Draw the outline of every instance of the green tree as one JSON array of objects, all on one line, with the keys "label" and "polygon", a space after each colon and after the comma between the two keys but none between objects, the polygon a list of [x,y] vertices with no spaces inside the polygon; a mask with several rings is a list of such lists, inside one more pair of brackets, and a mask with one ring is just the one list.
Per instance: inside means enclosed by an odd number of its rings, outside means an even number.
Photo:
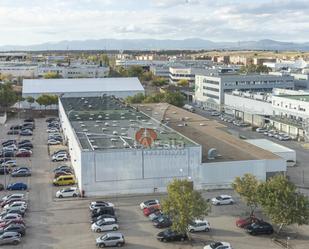
[{"label": "green tree", "polygon": [[43,77],[45,78],[43,79],[55,79],[62,78],[60,74],[59,76],[59,73],[53,72],[48,72],[46,73],[45,73]]},{"label": "green tree", "polygon": [[250,64],[252,65],[243,66],[241,67],[239,72],[242,73],[250,74],[251,73],[268,73],[272,70],[266,66],[262,65],[256,65]]},{"label": "green tree", "polygon": [[142,103],[144,101],[145,97],[145,95],[141,93],[139,93],[133,96],[129,96],[126,98],[126,102],[132,104],[138,103]]},{"label": "green tree", "polygon": [[266,215],[270,218],[272,222],[279,226],[278,234],[279,234],[283,227],[293,224],[303,225],[304,224],[308,224],[309,220],[309,198],[298,192],[296,187],[293,183],[289,182],[285,176],[281,175],[278,175],[265,182],[261,183],[258,189],[258,196],[259,202],[263,209]]},{"label": "green tree", "polygon": [[54,95],[50,95],[44,94],[40,96],[39,96],[36,101],[39,105],[44,105],[46,110],[47,106],[55,104],[59,103],[58,102],[58,96]]},{"label": "green tree", "polygon": [[30,106],[30,110],[32,105],[35,101],[35,100],[32,96],[28,96],[28,98],[27,96],[25,100],[29,103]]},{"label": "green tree", "polygon": [[129,67],[127,71],[128,77],[137,77],[141,78],[144,72],[144,69],[140,66],[132,66],[130,67]]},{"label": "green tree", "polygon": [[256,208],[257,208],[258,204],[258,200],[257,196],[259,184],[259,182],[254,175],[249,174],[245,174],[245,175],[241,177],[237,177],[232,184],[234,191],[238,193],[250,209],[250,214],[253,215]]},{"label": "green tree", "polygon": [[159,86],[163,86],[167,84],[168,84],[167,79],[160,77],[154,77],[154,79],[153,79],[151,84],[154,86],[161,87]]},{"label": "green tree", "polygon": [[8,111],[6,110],[18,101],[18,96],[14,90],[13,89],[12,85],[10,83],[6,83],[4,84],[0,84],[0,109],[3,111]]},{"label": "green tree", "polygon": [[166,92],[164,95],[164,102],[166,102],[173,105],[180,107],[182,107],[184,104],[185,97],[179,92]]},{"label": "green tree", "polygon": [[144,71],[140,77],[140,80],[143,81],[150,81],[152,80],[154,76],[152,72],[148,71],[145,72]]},{"label": "green tree", "polygon": [[177,84],[178,86],[183,87],[188,87],[189,85],[189,81],[185,79],[182,79],[178,81]]},{"label": "green tree", "polygon": [[181,180],[175,179],[168,185],[167,190],[167,197],[163,200],[162,204],[163,212],[170,216],[173,220],[172,229],[180,233],[188,233],[188,225],[195,219],[199,219],[203,218],[209,214],[210,210],[210,204],[202,197],[201,193],[193,189],[192,183],[187,180]]}]

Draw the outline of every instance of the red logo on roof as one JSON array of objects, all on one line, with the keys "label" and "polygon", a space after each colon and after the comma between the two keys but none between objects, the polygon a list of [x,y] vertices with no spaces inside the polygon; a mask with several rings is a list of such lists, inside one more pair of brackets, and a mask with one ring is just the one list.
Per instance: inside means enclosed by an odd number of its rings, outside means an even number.
[{"label": "red logo on roof", "polygon": [[145,147],[150,147],[157,138],[157,134],[153,129],[149,128],[141,128],[140,130],[136,132],[135,136],[135,140]]}]

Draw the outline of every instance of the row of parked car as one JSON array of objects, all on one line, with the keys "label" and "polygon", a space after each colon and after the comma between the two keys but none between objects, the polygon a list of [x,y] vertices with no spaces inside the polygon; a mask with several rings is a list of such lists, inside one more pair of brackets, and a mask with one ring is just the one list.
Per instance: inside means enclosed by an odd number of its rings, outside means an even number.
[{"label": "row of parked car", "polygon": [[104,201],[92,201],[89,205],[90,215],[91,231],[99,233],[103,232],[107,232],[96,239],[96,246],[100,248],[107,247],[121,247],[125,244],[125,240],[124,235],[120,232],[115,232],[119,229],[118,220],[115,214],[115,207],[113,203]]},{"label": "row of parked car", "polygon": [[257,127],[256,132],[264,134],[265,136],[272,137],[279,139],[281,141],[287,141],[292,139],[292,137],[285,133],[281,132],[271,129],[269,129],[261,127],[262,128],[258,128]]},{"label": "row of parked car", "polygon": [[14,135],[27,136],[31,136],[33,135],[33,131],[35,128],[35,123],[33,118],[29,118],[25,119],[23,124],[13,125],[11,126],[9,132],[8,130],[7,135]]},{"label": "row of parked car", "polygon": [[0,150],[0,158],[22,157],[30,157],[32,154],[33,145],[30,140],[22,140],[19,142],[16,141],[18,140],[12,139],[8,140],[7,140],[2,143],[2,147]]},{"label": "row of parked car", "polygon": [[0,203],[2,210],[0,214],[0,245],[9,244],[17,245],[21,242],[21,238],[26,234],[26,225],[24,219],[26,213],[28,208],[28,204],[24,194],[22,193],[15,193],[13,194],[7,195],[2,198]]},{"label": "row of parked car", "polygon": [[262,220],[253,215],[251,215],[251,216],[243,218],[240,218],[236,220],[236,225],[237,227],[245,229],[248,234],[253,235],[268,234],[272,234],[274,231],[272,225]]},{"label": "row of parked car", "polygon": [[247,123],[240,120],[234,118],[230,116],[223,114],[218,117],[222,120],[222,121],[234,124],[235,126],[242,127],[248,127],[251,125]]},{"label": "row of parked car", "polygon": [[62,136],[60,132],[60,126],[59,119],[57,118],[50,118],[46,119],[47,124],[48,140],[47,144],[50,145],[57,145],[62,144],[63,140]]}]

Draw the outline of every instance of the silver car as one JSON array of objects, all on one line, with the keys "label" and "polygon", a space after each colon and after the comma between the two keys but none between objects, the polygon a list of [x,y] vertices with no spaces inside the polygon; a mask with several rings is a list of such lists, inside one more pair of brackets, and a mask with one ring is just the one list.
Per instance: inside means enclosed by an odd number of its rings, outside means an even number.
[{"label": "silver car", "polygon": [[16,232],[5,232],[0,235],[0,245],[9,244],[11,244],[16,245],[20,243],[21,239],[21,234]]},{"label": "silver car", "polygon": [[107,233],[96,239],[96,246],[100,248],[108,247],[109,246],[114,247],[112,246],[121,247],[125,244],[125,240],[123,234],[118,232],[113,232],[111,233]]}]

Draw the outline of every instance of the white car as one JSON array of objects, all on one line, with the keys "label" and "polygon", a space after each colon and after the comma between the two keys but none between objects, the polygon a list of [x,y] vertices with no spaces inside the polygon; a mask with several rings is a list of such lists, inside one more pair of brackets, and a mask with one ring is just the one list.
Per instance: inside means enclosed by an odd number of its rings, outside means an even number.
[{"label": "white car", "polygon": [[91,230],[95,232],[110,231],[115,231],[119,229],[119,227],[114,218],[105,218],[96,222],[91,225]]},{"label": "white car", "polygon": [[13,201],[15,202],[5,205],[3,209],[6,210],[16,210],[14,209],[19,210],[20,208],[24,208],[26,211],[27,207],[27,203],[24,201]]},{"label": "white car", "polygon": [[140,209],[143,210],[145,208],[147,208],[154,205],[160,204],[159,200],[147,200],[147,201],[140,203]]},{"label": "white car", "polygon": [[65,154],[57,154],[52,157],[52,161],[67,161],[68,159],[67,155]]},{"label": "white car", "polygon": [[24,199],[25,195],[22,193],[15,193],[13,194],[7,195],[2,198],[2,201],[6,201],[12,199]]},{"label": "white car", "polygon": [[212,243],[204,247],[204,249],[232,249],[231,245],[229,244],[231,243],[225,242],[212,242]]},{"label": "white car", "polygon": [[206,231],[206,232],[210,231],[210,223],[206,220],[196,220],[192,222],[188,227],[189,232],[195,232]]},{"label": "white car", "polygon": [[258,128],[257,127],[256,132],[261,133],[267,132],[267,129],[263,128]]},{"label": "white car", "polygon": [[211,201],[213,205],[226,205],[233,204],[234,202],[234,201],[231,196],[227,195],[219,195],[219,196],[212,198]]},{"label": "white car", "polygon": [[281,135],[283,136],[279,136],[278,139],[281,141],[287,141],[293,139],[288,135]]},{"label": "white car", "polygon": [[57,198],[72,197],[76,197],[80,195],[79,192],[78,188],[74,187],[68,187],[70,188],[65,188],[60,190],[56,192],[56,196]]},{"label": "white car", "polygon": [[58,140],[53,139],[49,139],[47,144],[50,145],[58,145],[62,143]]},{"label": "white car", "polygon": [[25,148],[21,148],[19,149],[18,149],[17,153],[30,152],[28,153],[32,154],[32,150],[24,149]]},{"label": "white car", "polygon": [[50,133],[55,133],[59,132],[59,129],[55,128],[51,128],[47,129],[47,132]]},{"label": "white car", "polygon": [[101,201],[93,201],[95,202],[91,202],[89,206],[89,208],[91,211],[95,209],[98,209],[102,207],[114,207],[114,204],[109,202]]},{"label": "white car", "polygon": [[2,163],[1,166],[6,167],[16,167],[17,165],[16,160],[9,160],[7,161]]}]

